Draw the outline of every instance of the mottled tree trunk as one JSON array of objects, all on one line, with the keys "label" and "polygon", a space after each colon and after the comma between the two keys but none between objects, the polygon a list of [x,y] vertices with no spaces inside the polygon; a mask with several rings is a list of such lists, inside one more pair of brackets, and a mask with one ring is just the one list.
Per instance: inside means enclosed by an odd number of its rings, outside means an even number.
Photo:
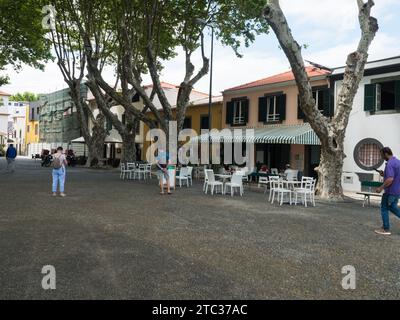
[{"label": "mottled tree trunk", "polygon": [[318,195],[322,198],[329,199],[334,199],[341,198],[343,193],[341,179],[342,181],[342,176],[343,160],[345,156],[343,149],[335,151],[333,151],[326,147],[322,145],[321,152],[321,157],[319,166],[315,169],[318,174],[318,178],[317,191]]},{"label": "mottled tree trunk", "polygon": [[321,157],[319,166],[316,170],[319,177],[317,191],[321,198],[328,200],[335,200],[343,198],[342,179],[343,161],[345,157],[344,150],[344,138],[355,95],[363,75],[369,47],[378,29],[378,24],[376,19],[370,15],[374,2],[370,0],[357,0],[359,11],[359,21],[361,32],[361,37],[356,51],[348,55],[342,86],[336,101],[336,108],[334,118],[327,118],[319,111],[313,98],[311,84],[305,68],[300,46],[294,39],[278,0],[269,0],[263,13],[277,37],[280,44],[290,63],[299,92],[300,106],[312,128],[318,136],[321,142]]},{"label": "mottled tree trunk", "polygon": [[136,137],[135,131],[134,133],[126,134],[122,135],[123,146],[122,155],[122,162],[133,162],[137,160],[136,157],[136,145],[135,141]]}]

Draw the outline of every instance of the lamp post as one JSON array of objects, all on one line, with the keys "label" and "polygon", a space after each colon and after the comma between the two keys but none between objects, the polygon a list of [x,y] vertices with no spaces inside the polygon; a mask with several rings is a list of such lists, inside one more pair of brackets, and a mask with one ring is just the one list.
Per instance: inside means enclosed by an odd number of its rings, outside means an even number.
[{"label": "lamp post", "polygon": [[[214,44],[214,27],[205,20],[200,18],[196,18],[196,23],[204,27],[208,27],[207,26],[211,28],[211,45],[210,66],[210,75],[209,90],[209,94],[208,115],[208,126],[209,131],[211,130],[212,126],[212,116],[211,112],[212,102],[212,96],[213,74],[213,66]],[[209,133],[209,161],[211,166],[211,157],[212,159],[211,150],[211,137]]]}]

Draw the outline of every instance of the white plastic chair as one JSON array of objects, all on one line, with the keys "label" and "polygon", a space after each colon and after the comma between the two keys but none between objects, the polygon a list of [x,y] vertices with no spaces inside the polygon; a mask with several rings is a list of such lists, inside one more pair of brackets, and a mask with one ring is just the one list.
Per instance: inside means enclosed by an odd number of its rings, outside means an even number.
[{"label": "white plastic chair", "polygon": [[128,163],[126,164],[127,168],[127,169],[131,171],[130,174],[130,179],[135,179],[136,177],[136,173],[137,167],[136,163],[132,162],[133,163]]},{"label": "white plastic chair", "polygon": [[232,175],[231,182],[229,182],[225,183],[225,188],[224,193],[225,195],[228,187],[229,187],[231,192],[231,196],[233,197],[235,188],[238,189],[239,189],[239,193],[242,197],[243,195],[243,176],[242,176],[239,174],[236,173]]},{"label": "white plastic chair", "polygon": [[120,175],[120,179],[125,180],[125,177],[126,175],[130,177],[131,179],[132,177],[133,170],[126,168],[128,167],[124,164],[126,163],[121,163]]},{"label": "white plastic chair", "polygon": [[271,189],[272,195],[272,199],[271,203],[273,204],[275,199],[275,196],[277,196],[277,200],[280,204],[282,207],[284,198],[285,195],[289,195],[289,200],[290,206],[292,203],[292,191],[283,187],[283,181],[279,179],[280,180],[272,180],[271,183],[272,187]]},{"label": "white plastic chair", "polygon": [[273,186],[273,182],[279,182],[280,179],[279,176],[269,176],[268,178],[268,182],[267,186],[269,186],[269,197],[268,201],[271,201],[272,197]]},{"label": "white plastic chair", "polygon": [[176,178],[179,182],[179,186],[182,187],[182,181],[186,181],[186,184],[188,188],[189,186],[188,169],[187,167],[182,167],[179,172],[179,174]]},{"label": "white plastic chair", "polygon": [[207,194],[208,188],[209,185],[211,188],[211,195],[215,194],[214,193],[214,189],[217,191],[218,188],[216,187],[220,187],[221,194],[223,194],[223,183],[219,181],[216,181],[215,178],[213,170],[206,169],[205,172],[207,179],[205,190],[206,195]]},{"label": "white plastic chair", "polygon": [[146,179],[146,164],[139,164],[139,166],[135,171],[135,172],[138,176],[138,178],[140,181],[142,176],[145,181]]},{"label": "white plastic chair", "polygon": [[191,185],[193,185],[193,176],[192,178],[193,172],[193,167],[188,166],[187,169],[188,169],[187,176],[189,180]]},{"label": "white plastic chair", "polygon": [[204,168],[202,167],[200,167],[204,169],[202,171],[204,174],[204,178],[203,191],[207,190],[206,189],[208,178],[207,174],[207,170],[204,166]]},{"label": "white plastic chair", "polygon": [[152,165],[150,164],[146,164],[145,170],[145,174],[149,177],[150,180],[152,177]]},{"label": "white plastic chair", "polygon": [[265,186],[264,195],[267,192],[269,184],[269,181],[268,176],[262,177],[263,176],[259,177],[258,186],[260,189],[261,185],[264,185]]},{"label": "white plastic chair", "polygon": [[303,204],[307,207],[307,196],[314,207],[315,207],[315,189],[316,179],[314,179],[310,177],[303,177],[302,179],[301,186],[300,188],[296,188],[294,189],[295,199],[295,205],[297,205],[298,195],[300,195],[302,199]]}]

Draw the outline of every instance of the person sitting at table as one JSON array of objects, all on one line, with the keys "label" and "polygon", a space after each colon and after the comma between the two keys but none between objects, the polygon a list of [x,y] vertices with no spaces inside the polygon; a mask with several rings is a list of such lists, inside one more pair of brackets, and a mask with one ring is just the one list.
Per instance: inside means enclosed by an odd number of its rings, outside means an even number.
[{"label": "person sitting at table", "polygon": [[294,180],[292,179],[296,176],[297,179],[297,174],[296,170],[291,169],[291,168],[290,164],[286,164],[286,168],[284,172],[284,178],[287,180]]},{"label": "person sitting at table", "polygon": [[258,171],[261,173],[268,173],[269,172],[268,168],[265,164],[263,165],[262,165],[260,170]]}]

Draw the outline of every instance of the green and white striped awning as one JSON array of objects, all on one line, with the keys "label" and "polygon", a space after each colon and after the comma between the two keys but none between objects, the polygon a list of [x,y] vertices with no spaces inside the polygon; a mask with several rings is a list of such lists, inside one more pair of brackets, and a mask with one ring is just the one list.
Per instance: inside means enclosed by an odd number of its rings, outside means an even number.
[{"label": "green and white striped awning", "polygon": [[211,142],[239,142],[254,143],[277,144],[291,144],[314,145],[320,145],[320,140],[308,123],[304,124],[294,125],[269,125],[262,128],[257,128],[248,130],[228,129],[224,129],[219,132],[212,132],[209,134],[203,134],[191,140],[203,143],[208,143],[211,136]]}]

